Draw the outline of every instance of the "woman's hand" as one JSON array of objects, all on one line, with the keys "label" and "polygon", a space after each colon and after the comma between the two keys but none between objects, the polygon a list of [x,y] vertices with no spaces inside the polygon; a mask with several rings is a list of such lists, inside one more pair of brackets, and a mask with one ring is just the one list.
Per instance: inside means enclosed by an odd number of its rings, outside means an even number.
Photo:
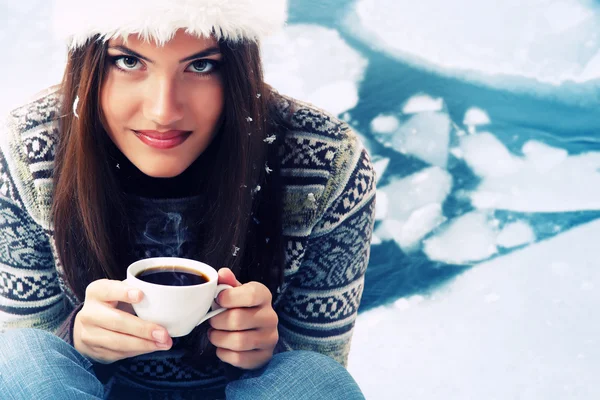
[{"label": "woman's hand", "polygon": [[208,333],[208,337],[211,343],[217,347],[217,355],[222,361],[243,369],[254,369],[259,368],[266,364],[272,357],[274,349],[278,341],[278,317],[271,305],[272,295],[266,286],[257,282],[252,282],[242,285],[237,281],[233,273],[228,268],[221,268],[219,272],[218,284],[228,284],[234,287],[220,293],[216,301],[228,310],[210,319],[211,328]]},{"label": "woman's hand", "polygon": [[142,320],[133,314],[130,304],[140,302],[144,294],[139,290],[131,287],[120,281],[103,279],[92,282],[87,288],[84,305],[75,318],[73,333],[74,347],[82,354],[102,363],[107,364],[123,359],[160,350],[168,350],[172,345],[172,341],[165,328],[153,323]]}]

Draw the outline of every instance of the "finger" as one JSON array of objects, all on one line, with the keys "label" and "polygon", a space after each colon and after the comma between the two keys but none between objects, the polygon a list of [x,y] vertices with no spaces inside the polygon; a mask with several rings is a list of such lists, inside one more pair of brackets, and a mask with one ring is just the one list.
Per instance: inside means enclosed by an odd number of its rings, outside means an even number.
[{"label": "finger", "polygon": [[102,279],[90,283],[86,289],[85,300],[91,300],[89,299],[110,303],[114,303],[113,306],[116,307],[116,302],[135,303],[141,301],[143,294],[139,289],[131,287],[123,282],[114,280]]},{"label": "finger", "polygon": [[264,366],[272,357],[272,351],[268,350],[254,350],[242,352],[238,352],[221,348],[217,348],[216,354],[219,359],[238,368],[247,369],[255,369]]},{"label": "finger", "polygon": [[227,308],[250,307],[254,307],[269,303],[271,302],[272,298],[271,292],[269,290],[265,285],[257,282],[250,282],[241,286],[225,290],[219,294],[217,301],[220,306]]},{"label": "finger", "polygon": [[240,331],[252,329],[275,327],[278,325],[278,317],[271,307],[254,307],[250,308],[236,308],[230,309],[212,318],[208,321],[212,328],[227,331]]},{"label": "finger", "polygon": [[82,330],[81,335],[81,341],[89,347],[99,352],[103,350],[120,353],[127,358],[148,353],[167,350],[171,348],[171,343],[166,344],[127,335],[107,330],[97,327],[93,327],[88,329]]},{"label": "finger", "polygon": [[210,342],[216,347],[239,352],[244,351],[268,349],[272,350],[277,342],[278,339],[277,330],[253,330],[232,332],[217,330],[209,330],[208,337]]},{"label": "finger", "polygon": [[144,339],[163,343],[167,344],[171,344],[172,340],[165,328],[157,324],[145,321],[136,316],[120,310],[105,306],[101,303],[90,303],[86,309],[80,312],[79,318],[83,326],[96,326],[103,329]]},{"label": "finger", "polygon": [[232,271],[228,268],[221,268],[218,272],[218,284],[227,284],[233,287],[237,287],[242,285],[236,278]]}]

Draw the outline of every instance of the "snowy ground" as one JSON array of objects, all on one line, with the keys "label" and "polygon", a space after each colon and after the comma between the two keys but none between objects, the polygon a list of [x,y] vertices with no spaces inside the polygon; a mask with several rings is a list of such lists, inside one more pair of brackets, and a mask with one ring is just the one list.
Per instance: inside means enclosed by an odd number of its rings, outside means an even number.
[{"label": "snowy ground", "polygon": [[[372,155],[379,176],[376,230],[372,250],[374,260],[384,246],[395,246],[407,262],[424,259],[430,267],[452,269],[471,265],[470,269],[436,287],[393,298],[390,304],[365,311],[358,317],[349,368],[369,399],[600,399],[600,385],[594,379],[600,371],[600,324],[594,315],[599,300],[600,272],[597,268],[600,250],[596,244],[600,231],[600,155],[598,134],[566,138],[533,129],[535,106],[542,110],[535,120],[568,127],[579,122],[545,110],[545,103],[533,103],[539,99],[568,105],[578,115],[597,112],[600,71],[600,15],[593,0],[475,1],[335,0],[310,2],[305,13],[316,19],[321,10],[344,3],[338,24],[292,23],[282,35],[264,44],[266,79],[280,91],[324,107],[354,125]],[[40,89],[59,81],[64,59],[63,48],[48,35],[49,24],[40,21],[49,8],[46,0],[0,1],[0,49],[6,61],[0,65],[0,112],[4,112]],[[372,81],[373,51],[398,61],[398,69],[406,65],[449,77],[450,93],[418,88],[407,96],[401,89],[410,82],[389,82],[398,95],[397,104],[360,103]],[[467,81],[492,89],[484,95],[499,102],[513,93],[527,94],[516,109],[486,108],[452,86]],[[390,259],[381,281],[401,268]],[[518,115],[524,126],[507,126],[506,121]],[[302,1],[290,1],[297,11]]]},{"label": "snowy ground", "polygon": [[426,296],[416,295],[398,300],[392,305],[371,310],[361,315],[357,324],[350,364],[350,369],[370,399],[581,399],[600,399],[600,385],[597,378],[600,368],[600,320],[594,316],[599,302],[600,270],[598,266],[600,251],[597,242],[600,232],[600,220],[580,227],[551,239],[489,262],[479,264],[433,294]]}]

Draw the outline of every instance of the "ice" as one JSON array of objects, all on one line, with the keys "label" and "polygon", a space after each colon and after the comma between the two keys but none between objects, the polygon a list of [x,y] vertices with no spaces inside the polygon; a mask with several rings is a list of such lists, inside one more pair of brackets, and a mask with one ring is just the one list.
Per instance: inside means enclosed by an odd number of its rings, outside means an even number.
[{"label": "ice", "polygon": [[437,235],[424,241],[424,251],[431,260],[440,261],[452,264],[464,264],[484,260],[497,253],[496,243],[498,234],[492,225],[489,221],[489,217],[486,212],[474,211],[461,216],[451,221],[450,225]]},{"label": "ice", "polygon": [[441,111],[443,108],[443,99],[439,98],[435,99],[427,95],[417,95],[412,97],[407,101],[402,110],[404,114],[411,114],[423,112],[428,111]]},{"label": "ice", "polygon": [[393,136],[387,135],[376,135],[377,139],[384,144],[388,144],[397,151],[406,154],[412,155],[430,164],[438,166],[442,168],[446,168],[448,159],[448,151],[451,121],[448,115],[443,112],[436,112],[426,111],[410,116],[408,120],[402,123],[400,127]]},{"label": "ice", "polygon": [[[380,187],[377,194],[376,219],[385,219],[375,232],[381,240],[393,240],[406,252],[411,252],[418,248],[421,240],[444,220],[441,206],[451,191],[452,183],[452,176],[447,172],[437,167],[431,167],[399,180],[393,180],[390,184]],[[384,204],[380,207],[386,211],[378,211],[380,201]]]},{"label": "ice", "polygon": [[371,245],[378,245],[382,244],[382,241],[377,235],[373,234],[372,237],[371,241]]},{"label": "ice", "polygon": [[528,224],[522,221],[511,223],[505,226],[499,234],[497,238],[497,244],[502,247],[506,248],[510,248],[530,243],[535,241],[536,237],[532,227]]},{"label": "ice", "polygon": [[491,79],[492,76],[512,76],[529,78],[532,82],[542,82],[558,85],[569,81],[582,82],[600,77],[600,66],[597,61],[600,48],[598,33],[600,26],[600,15],[596,1],[586,0],[509,0],[493,3],[476,0],[459,0],[450,2],[441,0],[357,0],[352,11],[346,19],[345,27],[365,43],[386,53],[417,65],[468,79],[509,86],[529,84],[525,81]]},{"label": "ice", "polygon": [[387,115],[381,114],[371,121],[371,129],[374,133],[387,134],[394,133],[399,127],[400,122],[396,117],[392,115]]},{"label": "ice", "polygon": [[501,141],[492,134],[488,132],[484,132],[475,135],[465,136],[460,139],[460,147],[462,151],[464,159],[469,166],[478,176],[491,178],[496,177],[513,176],[523,168],[523,161],[511,154]]},{"label": "ice", "polygon": [[541,142],[533,140],[526,142],[522,149],[523,154],[525,155],[528,162],[539,172],[547,172],[565,161],[568,157],[568,152],[564,149],[555,148]]},{"label": "ice", "polygon": [[461,137],[461,148],[465,160],[474,173],[484,179],[470,195],[471,201],[475,207],[483,209],[501,209],[525,212],[562,212],[600,209],[600,152],[590,152],[570,156],[566,150],[552,147],[537,141],[527,141],[522,148],[523,157],[512,154],[491,132]]},{"label": "ice", "polygon": [[442,204],[450,193],[452,186],[452,176],[446,171],[437,167],[430,167],[416,173],[401,179],[396,178],[386,185],[379,188],[381,191],[385,192],[389,199],[394,199],[388,212],[388,218],[403,220],[407,220],[410,215],[416,210],[429,204]]},{"label": "ice", "polygon": [[381,190],[376,190],[376,201],[375,220],[378,221],[385,219],[387,217],[389,204],[387,193]]},{"label": "ice", "polygon": [[389,164],[390,160],[389,158],[382,158],[380,159],[374,159],[373,162],[373,167],[375,171],[376,175],[376,183],[378,183],[381,178],[384,174]]},{"label": "ice", "polygon": [[375,234],[380,240],[385,241],[395,241],[399,246],[398,239],[402,232],[403,222],[395,219],[385,218],[382,222],[375,230]]},{"label": "ice", "polygon": [[394,240],[398,243],[404,252],[408,254],[417,250],[422,239],[429,233],[445,221],[442,210],[441,205],[436,202],[415,210],[403,224],[400,231],[394,236]]},{"label": "ice", "polygon": [[370,155],[372,156],[374,155],[373,146],[373,142],[372,140],[361,133],[354,130],[355,133],[362,144]]},{"label": "ice", "polygon": [[[280,34],[268,39],[263,43],[262,52],[264,60],[265,80],[282,93],[314,104],[338,115],[356,106],[358,102],[358,84],[362,81],[368,61],[342,39],[336,30],[316,25],[298,24],[289,26]],[[317,59],[310,55],[319,55]]]},{"label": "ice", "polygon": [[[600,385],[596,382],[600,364],[600,322],[593,316],[600,301],[600,291],[592,289],[600,285],[600,271],[597,267],[600,251],[597,240],[600,235],[600,221],[595,221],[550,239],[476,266],[418,302],[409,297],[406,301],[398,301],[398,309],[392,305],[378,308],[358,315],[349,362],[349,369],[368,399],[396,400],[401,399],[573,399],[590,400],[600,398]],[[551,266],[558,263],[564,267],[556,270]]]},{"label": "ice", "polygon": [[371,131],[376,139],[386,147],[390,147],[401,153],[414,156],[430,164],[443,168],[447,167],[449,145],[452,122],[447,112],[444,108],[444,103],[442,98],[435,99],[425,94],[420,94],[411,97],[405,103],[401,112],[396,115],[388,114],[381,114],[372,120],[370,125]]},{"label": "ice", "polygon": [[491,123],[490,119],[488,115],[484,110],[475,107],[468,109],[465,115],[463,122],[464,125],[471,126],[485,125]]}]

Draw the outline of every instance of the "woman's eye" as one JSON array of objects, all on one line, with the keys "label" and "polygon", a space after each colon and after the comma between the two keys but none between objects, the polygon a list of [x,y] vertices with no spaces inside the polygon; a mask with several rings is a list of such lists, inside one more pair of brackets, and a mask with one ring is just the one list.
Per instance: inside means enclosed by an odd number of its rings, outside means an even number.
[{"label": "woman's eye", "polygon": [[215,67],[215,62],[208,60],[198,60],[194,62],[189,66],[191,67],[193,72],[202,73],[208,73],[212,71]]},{"label": "woman's eye", "polygon": [[139,62],[136,58],[132,57],[124,56],[125,57],[120,57],[115,60],[115,64],[120,68],[124,70],[133,70],[138,68],[134,68],[139,64]]}]

